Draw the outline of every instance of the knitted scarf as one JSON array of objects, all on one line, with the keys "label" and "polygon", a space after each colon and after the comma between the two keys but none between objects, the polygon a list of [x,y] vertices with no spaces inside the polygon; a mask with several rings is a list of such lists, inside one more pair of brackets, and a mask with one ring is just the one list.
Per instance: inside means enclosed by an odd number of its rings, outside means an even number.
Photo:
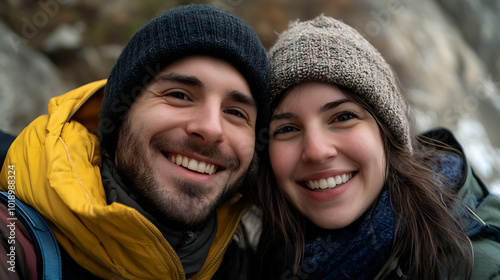
[{"label": "knitted scarf", "polygon": [[[314,230],[313,237],[306,240],[303,263],[297,273],[296,278],[292,278],[294,254],[292,246],[279,248],[276,257],[277,267],[284,269],[279,279],[307,279],[311,280],[318,279],[373,279],[381,269],[390,255],[396,230],[396,216],[391,205],[388,191],[383,191],[374,209],[368,212],[352,224],[344,228],[336,230],[330,230],[318,229]],[[286,258],[285,252],[289,252]]]}]

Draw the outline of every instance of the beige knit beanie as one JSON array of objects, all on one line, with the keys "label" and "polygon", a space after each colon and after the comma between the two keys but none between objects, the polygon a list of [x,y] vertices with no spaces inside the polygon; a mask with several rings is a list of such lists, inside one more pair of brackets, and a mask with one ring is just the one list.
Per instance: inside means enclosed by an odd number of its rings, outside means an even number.
[{"label": "beige knit beanie", "polygon": [[320,81],[334,84],[345,88],[362,98],[367,104],[373,108],[379,118],[408,150],[412,151],[409,129],[409,122],[406,113],[406,103],[401,94],[392,70],[378,51],[353,28],[335,19],[322,15],[312,20],[303,22],[296,21],[292,23],[287,30],[280,35],[276,43],[269,51],[271,86],[271,103],[278,101],[286,90],[297,84],[308,81]]}]

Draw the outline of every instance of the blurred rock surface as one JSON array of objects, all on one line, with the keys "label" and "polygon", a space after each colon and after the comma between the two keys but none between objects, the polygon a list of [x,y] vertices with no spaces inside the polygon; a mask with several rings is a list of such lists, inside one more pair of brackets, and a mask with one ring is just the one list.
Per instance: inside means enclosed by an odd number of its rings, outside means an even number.
[{"label": "blurred rock surface", "polygon": [[0,129],[11,134],[17,135],[28,124],[38,116],[47,112],[47,107],[49,99],[54,96],[64,93],[69,88],[60,78],[58,71],[47,57],[33,50],[20,41],[23,40],[0,23],[0,67]]}]

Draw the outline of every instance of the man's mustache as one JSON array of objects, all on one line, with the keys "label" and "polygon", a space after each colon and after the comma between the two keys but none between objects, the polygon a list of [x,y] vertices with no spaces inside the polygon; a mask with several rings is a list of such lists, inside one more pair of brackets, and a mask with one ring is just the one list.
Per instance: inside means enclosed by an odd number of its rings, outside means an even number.
[{"label": "man's mustache", "polygon": [[175,151],[182,153],[187,153],[198,154],[213,160],[220,164],[222,164],[225,169],[234,170],[239,168],[240,164],[239,160],[235,157],[226,154],[222,151],[218,145],[213,145],[209,147],[205,147],[201,146],[190,138],[176,139],[174,140],[170,138],[159,135],[152,136],[151,142],[151,147],[157,150],[170,152]]}]

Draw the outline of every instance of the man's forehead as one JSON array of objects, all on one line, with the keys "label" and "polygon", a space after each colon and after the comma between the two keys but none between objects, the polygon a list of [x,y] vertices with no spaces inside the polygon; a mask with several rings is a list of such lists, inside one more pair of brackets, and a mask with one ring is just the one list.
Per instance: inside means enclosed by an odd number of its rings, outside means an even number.
[{"label": "man's forehead", "polygon": [[[252,93],[248,82],[240,71],[230,63],[221,59],[209,56],[198,55],[194,55],[179,59],[163,68],[153,79],[149,85],[161,85],[165,83],[172,82],[195,87],[202,88],[214,80],[218,76],[223,75],[216,72],[221,66],[225,71],[229,71],[226,69],[231,69],[231,72],[236,74],[240,79],[239,83],[230,82],[230,79],[224,79],[222,81],[227,81],[227,93],[228,97],[233,97],[240,101],[256,106],[256,101]],[[207,71],[203,73],[204,69],[210,69],[207,76]],[[233,94],[238,91],[241,94]],[[204,67],[203,65],[208,66],[208,68]]]}]

